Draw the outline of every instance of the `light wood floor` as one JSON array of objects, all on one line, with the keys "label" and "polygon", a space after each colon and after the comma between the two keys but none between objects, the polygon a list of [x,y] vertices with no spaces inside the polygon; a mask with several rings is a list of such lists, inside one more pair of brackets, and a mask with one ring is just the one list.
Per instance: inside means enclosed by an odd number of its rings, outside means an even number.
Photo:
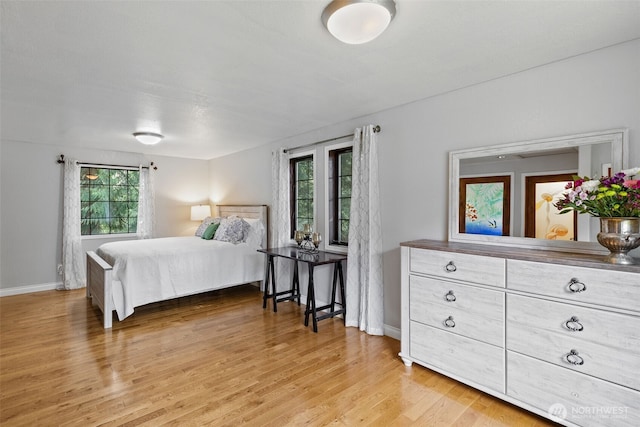
[{"label": "light wood floor", "polygon": [[0,298],[0,422],[1,426],[96,425],[120,426],[157,425],[203,426],[365,425],[386,426],[542,426],[551,424],[536,416],[419,366],[405,367],[398,356],[399,342],[391,338],[367,336],[353,328],[345,328],[339,319],[322,320],[317,335],[302,325],[302,308],[290,302],[279,304],[279,313],[261,309],[261,294],[253,285],[235,288],[138,308],[134,315],[106,331],[101,328],[101,316],[88,303],[82,290],[63,292],[51,291]]}]

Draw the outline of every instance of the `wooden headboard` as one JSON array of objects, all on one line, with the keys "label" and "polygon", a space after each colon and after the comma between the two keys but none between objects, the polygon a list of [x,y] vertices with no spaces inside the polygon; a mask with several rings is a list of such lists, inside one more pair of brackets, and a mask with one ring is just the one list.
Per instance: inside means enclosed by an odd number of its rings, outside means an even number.
[{"label": "wooden headboard", "polygon": [[260,219],[265,230],[265,239],[262,246],[266,248],[269,241],[269,236],[268,205],[216,205],[217,214],[216,216],[224,217],[231,216],[236,216],[245,218]]}]

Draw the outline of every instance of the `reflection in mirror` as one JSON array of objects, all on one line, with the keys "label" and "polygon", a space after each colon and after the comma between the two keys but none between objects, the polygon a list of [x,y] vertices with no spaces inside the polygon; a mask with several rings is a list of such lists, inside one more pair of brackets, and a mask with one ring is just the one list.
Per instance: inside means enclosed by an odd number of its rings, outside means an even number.
[{"label": "reflection in mirror", "polygon": [[578,174],[577,167],[569,172],[555,174],[531,175],[524,177],[524,237],[554,240],[578,241],[577,213],[565,214],[560,214],[555,205],[567,191],[567,185],[571,185],[574,175]]},{"label": "reflection in mirror", "polygon": [[581,252],[603,252],[602,247],[595,242],[599,227],[599,220],[586,215],[568,214],[560,215],[554,205],[561,196],[572,175],[587,176],[597,178],[626,168],[627,130],[610,131],[491,146],[450,152],[450,211],[449,240],[576,251]]}]

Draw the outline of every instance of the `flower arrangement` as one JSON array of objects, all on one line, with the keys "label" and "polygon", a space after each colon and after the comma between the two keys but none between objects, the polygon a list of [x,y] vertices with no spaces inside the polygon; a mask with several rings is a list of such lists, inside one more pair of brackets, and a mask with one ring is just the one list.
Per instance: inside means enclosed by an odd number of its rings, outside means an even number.
[{"label": "flower arrangement", "polygon": [[597,180],[586,177],[573,176],[574,182],[568,183],[565,188],[569,191],[564,194],[564,198],[560,199],[554,206],[558,208],[561,214],[573,211],[580,213],[587,213],[595,217],[640,217],[640,179],[633,179],[635,175],[640,174],[640,167],[618,172],[610,177],[603,177]]}]

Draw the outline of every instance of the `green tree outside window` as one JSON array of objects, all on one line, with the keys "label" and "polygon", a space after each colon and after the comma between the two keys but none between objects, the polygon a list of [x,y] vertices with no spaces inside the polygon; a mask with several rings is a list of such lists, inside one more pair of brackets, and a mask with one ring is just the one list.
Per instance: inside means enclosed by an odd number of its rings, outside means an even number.
[{"label": "green tree outside window", "polygon": [[136,233],[137,226],[139,171],[135,170],[81,167],[80,191],[81,195],[81,235],[100,235]]}]

